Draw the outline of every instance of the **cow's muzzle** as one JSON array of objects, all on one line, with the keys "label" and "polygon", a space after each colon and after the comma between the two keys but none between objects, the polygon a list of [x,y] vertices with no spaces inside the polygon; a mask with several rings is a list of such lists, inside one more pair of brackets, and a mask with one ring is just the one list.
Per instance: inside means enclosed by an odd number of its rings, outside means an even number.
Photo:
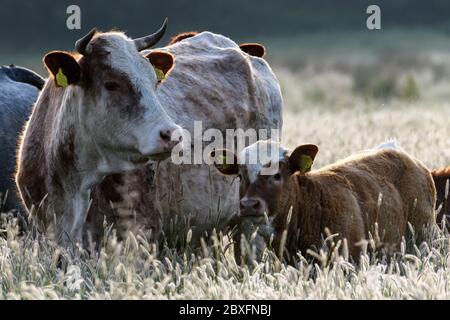
[{"label": "cow's muzzle", "polygon": [[170,129],[166,129],[160,130],[159,135],[163,150],[163,153],[169,153],[169,156],[174,147],[182,142],[181,128],[177,126],[174,128]]},{"label": "cow's muzzle", "polygon": [[240,210],[240,215],[244,217],[247,216],[251,216],[260,217],[265,215],[263,214],[267,211],[266,209],[265,202],[261,199],[257,197],[245,197],[240,200],[239,208]]}]

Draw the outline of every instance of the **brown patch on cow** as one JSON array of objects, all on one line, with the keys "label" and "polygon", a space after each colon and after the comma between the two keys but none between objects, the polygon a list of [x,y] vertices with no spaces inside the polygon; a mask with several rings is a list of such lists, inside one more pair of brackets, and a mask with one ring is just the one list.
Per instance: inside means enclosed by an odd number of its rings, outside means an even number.
[{"label": "brown patch on cow", "polygon": [[92,237],[98,244],[103,235],[97,232],[102,229],[103,219],[105,219],[108,225],[114,225],[116,232],[119,239],[125,239],[130,231],[136,234],[141,232],[146,236],[149,241],[154,241],[158,238],[161,227],[161,214],[157,209],[155,203],[156,199],[151,184],[148,180],[148,175],[145,167],[125,174],[116,174],[107,176],[99,185],[94,188],[92,195],[93,201],[88,216],[89,231]]},{"label": "brown patch on cow", "polygon": [[436,205],[437,210],[441,205],[442,207],[440,211],[437,216],[437,223],[441,224],[444,217],[447,217],[446,226],[448,228],[450,227],[449,225],[450,221],[447,220],[450,215],[450,200],[448,194],[446,198],[446,192],[447,184],[450,183],[450,167],[445,167],[447,168],[442,168],[437,170],[433,170],[432,174],[436,189],[437,196]]},{"label": "brown patch on cow", "polygon": [[240,49],[248,54],[252,56],[263,58],[265,56],[266,52],[266,50],[264,46],[260,44],[256,43],[244,43],[239,45]]},{"label": "brown patch on cow", "polygon": [[181,41],[185,39],[190,38],[198,34],[200,32],[194,31],[186,31],[188,32],[183,32],[176,35],[171,38],[167,45],[171,45]]}]

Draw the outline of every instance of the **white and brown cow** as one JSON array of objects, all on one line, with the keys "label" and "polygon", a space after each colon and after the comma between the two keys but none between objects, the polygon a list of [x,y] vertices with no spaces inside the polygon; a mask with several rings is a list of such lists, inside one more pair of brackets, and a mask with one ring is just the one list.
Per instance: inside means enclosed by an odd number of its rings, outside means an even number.
[{"label": "white and brown cow", "polygon": [[[369,233],[375,234],[375,223],[378,223],[378,233],[383,244],[398,246],[408,231],[408,222],[412,224],[418,237],[423,231],[425,226],[435,222],[434,211],[436,192],[431,173],[418,161],[412,158],[393,144],[386,144],[374,149],[362,152],[323,168],[309,172],[314,159],[318,151],[318,147],[310,144],[298,146],[294,151],[290,152],[273,141],[261,141],[248,147],[238,156],[227,150],[216,150],[214,154],[218,170],[227,175],[240,176],[240,219],[245,233],[249,220],[256,224],[246,230],[252,232],[259,226],[257,245],[265,244],[273,233],[274,237],[273,246],[278,252],[284,230],[287,230],[285,245],[289,255],[294,256],[299,250],[304,254],[313,247],[319,248],[326,228],[348,241],[350,255],[357,260],[360,252],[359,242],[364,239],[368,239]],[[249,162],[249,158],[261,151],[263,146],[272,151],[266,159]],[[269,174],[261,174],[261,169],[275,164],[277,169]],[[219,158],[228,159],[228,164]]]},{"label": "white and brown cow", "polygon": [[153,51],[144,56],[139,52],[156,44],[167,28],[165,23],[160,30],[149,36],[133,40],[119,32],[98,32],[94,29],[76,43],[77,53],[52,51],[43,58],[50,75],[38,99],[24,131],[18,154],[18,164],[16,182],[24,204],[29,213],[35,217],[39,226],[52,231],[59,243],[66,245],[81,242],[90,201],[90,189],[108,175],[136,169],[151,160],[159,160],[168,157],[177,142],[171,140],[172,133],[180,129],[165,111],[165,103],[156,92],[159,85],[152,64],[166,74],[171,70],[174,59],[169,52]]},{"label": "white and brown cow", "polygon": [[[282,98],[279,83],[267,62],[262,57],[265,51],[260,44],[245,44],[240,46],[227,37],[209,32],[200,32],[176,37],[169,45],[158,50],[175,56],[176,62],[169,77],[160,85],[156,93],[166,111],[174,121],[193,135],[195,121],[201,121],[204,130],[212,128],[218,129],[224,133],[226,129],[270,129],[281,129],[282,123]],[[213,229],[222,229],[228,226],[229,219],[238,212],[238,183],[231,178],[221,175],[207,164],[185,165],[175,165],[168,161],[160,163],[158,170],[154,165],[149,165],[145,170],[139,169],[131,173],[107,177],[96,189],[92,206],[96,208],[95,212],[101,211],[100,215],[90,214],[88,218],[93,232],[101,230],[104,215],[122,231],[138,227],[157,235],[161,228],[161,222],[165,219],[163,227],[171,226],[170,220],[178,216],[178,221],[188,218],[195,237]]]}]

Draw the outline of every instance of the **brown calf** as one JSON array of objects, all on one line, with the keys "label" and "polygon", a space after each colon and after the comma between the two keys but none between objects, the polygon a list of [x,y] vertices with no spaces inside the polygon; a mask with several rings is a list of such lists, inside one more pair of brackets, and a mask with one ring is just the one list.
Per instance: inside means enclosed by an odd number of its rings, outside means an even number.
[{"label": "brown calf", "polygon": [[[350,255],[358,261],[360,250],[359,242],[375,232],[375,223],[378,223],[378,232],[383,243],[397,246],[408,232],[408,221],[414,227],[416,234],[421,235],[425,225],[434,223],[434,209],[436,194],[432,176],[424,166],[403,152],[392,148],[383,147],[360,153],[319,170],[309,172],[319,147],[312,145],[300,145],[291,154],[276,143],[268,141],[261,141],[244,149],[239,157],[233,156],[231,152],[226,150],[217,150],[213,155],[216,159],[216,166],[222,173],[240,176],[240,219],[262,217],[267,213],[274,235],[274,249],[279,246],[284,230],[287,230],[286,249],[291,257],[299,251],[305,254],[308,249],[321,246],[321,239],[326,228],[348,241]],[[258,152],[263,144],[271,150],[276,150],[267,161],[258,160],[256,164],[247,164],[250,156]],[[261,175],[262,170],[271,166],[275,169],[268,175]],[[223,159],[228,160],[229,164],[223,164]],[[222,154],[222,165],[218,158]],[[291,207],[291,217],[287,217]]]}]

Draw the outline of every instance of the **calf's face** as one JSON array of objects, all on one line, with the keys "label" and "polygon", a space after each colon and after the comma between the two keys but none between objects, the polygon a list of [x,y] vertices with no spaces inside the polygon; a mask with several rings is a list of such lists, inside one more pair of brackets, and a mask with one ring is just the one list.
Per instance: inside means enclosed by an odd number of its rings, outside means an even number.
[{"label": "calf's face", "polygon": [[[240,181],[240,195],[239,212],[241,217],[261,217],[266,213],[269,217],[276,214],[277,202],[282,192],[287,192],[286,187],[291,176],[296,173],[305,173],[311,170],[312,163],[318,151],[318,146],[310,144],[300,145],[291,153],[287,150],[281,147],[278,143],[270,141],[258,141],[258,142],[244,149],[238,157],[228,150],[214,150],[211,156],[215,159],[214,163],[217,169],[222,173],[226,175],[234,175],[238,177]],[[257,161],[257,163],[249,163],[249,159],[259,159],[264,158],[253,154],[262,152],[264,144],[264,150],[270,150],[270,156],[264,161]],[[275,170],[267,170],[269,174],[265,173],[264,169],[271,167]]]},{"label": "calf's face", "polygon": [[168,157],[172,149],[179,141],[173,141],[171,136],[181,130],[169,117],[158,100],[157,93],[159,83],[156,72],[167,75],[172,67],[174,59],[172,55],[164,52],[154,51],[144,57],[138,52],[135,42],[119,32],[92,34],[84,47],[82,56],[76,56],[70,53],[56,51],[46,55],[44,62],[54,77],[56,85],[63,88],[74,101],[72,107],[77,107],[84,138],[90,140],[103,156],[112,159],[120,159],[122,166],[127,163],[131,166],[148,161],[149,159],[158,160]]}]

